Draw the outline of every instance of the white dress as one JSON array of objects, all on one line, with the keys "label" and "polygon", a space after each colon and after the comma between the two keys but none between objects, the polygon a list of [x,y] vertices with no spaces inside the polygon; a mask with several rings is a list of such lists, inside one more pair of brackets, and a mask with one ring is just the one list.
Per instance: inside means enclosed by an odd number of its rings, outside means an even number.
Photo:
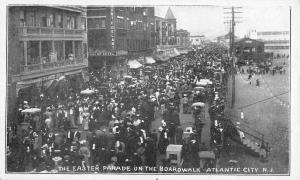
[{"label": "white dress", "polygon": [[82,124],[83,120],[83,107],[79,107],[79,119],[78,124]]}]

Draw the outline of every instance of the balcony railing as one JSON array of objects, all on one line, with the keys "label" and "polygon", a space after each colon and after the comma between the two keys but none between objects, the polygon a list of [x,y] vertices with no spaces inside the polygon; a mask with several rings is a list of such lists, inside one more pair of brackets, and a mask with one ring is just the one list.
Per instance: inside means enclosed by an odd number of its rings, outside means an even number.
[{"label": "balcony railing", "polygon": [[54,37],[62,37],[62,38],[66,37],[70,37],[85,38],[85,30],[79,29],[66,29],[50,27],[42,27],[24,26],[26,27],[21,27],[19,28],[19,32],[20,36],[28,37],[29,36],[34,36],[43,37],[47,36]]},{"label": "balcony railing", "polygon": [[77,59],[71,60],[70,59],[66,60],[53,62],[49,62],[40,64],[27,65],[27,66],[24,65],[20,67],[20,72],[23,74],[35,72],[47,70],[52,69],[56,69],[68,67],[76,65],[83,65],[85,64],[84,59],[80,58],[75,58]]}]

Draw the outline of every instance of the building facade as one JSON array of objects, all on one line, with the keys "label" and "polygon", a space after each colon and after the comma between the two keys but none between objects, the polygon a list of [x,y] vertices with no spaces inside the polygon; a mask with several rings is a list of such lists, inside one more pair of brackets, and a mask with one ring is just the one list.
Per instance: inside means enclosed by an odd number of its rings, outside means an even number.
[{"label": "building facade", "polygon": [[178,41],[178,45],[182,47],[189,47],[191,44],[189,37],[190,37],[190,33],[186,30],[180,29],[181,30],[177,30],[176,34],[177,32]]},{"label": "building facade", "polygon": [[252,30],[249,34],[249,37],[253,39],[257,39],[263,41],[265,44],[265,52],[269,53],[273,53],[273,56],[288,56],[290,52],[290,35],[289,31],[265,31],[257,32],[256,30]]},{"label": "building facade", "polygon": [[155,48],[155,37],[154,14],[154,7],[103,7],[91,6],[87,8],[87,21],[89,52],[89,67],[101,69],[104,75],[110,74],[110,75],[118,77],[125,75],[127,71],[127,64],[128,60],[137,58],[140,56],[145,56],[152,53]]},{"label": "building facade", "polygon": [[176,19],[171,9],[169,7],[164,18],[156,16],[155,15],[155,20],[156,42],[156,57],[159,59],[164,60],[175,55],[177,55],[176,50],[177,52],[176,48],[178,47],[178,40],[176,32],[177,32],[176,27],[177,29],[176,24],[177,24]]},{"label": "building facade", "polygon": [[205,39],[205,36],[204,35],[200,35],[198,36],[189,36],[190,41],[193,46],[201,46],[203,43]]},{"label": "building facade", "polygon": [[[73,78],[75,76],[80,76],[82,72],[87,66],[87,45],[86,22],[86,12],[84,8],[78,7],[54,6],[8,6],[7,45],[7,54],[8,88],[7,86],[8,108],[16,102],[16,98],[19,97],[21,91],[29,87],[33,87],[38,90],[45,89],[45,85],[64,76],[65,77]],[[31,99],[27,99],[29,102]]]},{"label": "building facade", "polygon": [[264,42],[248,38],[244,38],[235,42],[234,46],[235,52],[235,54],[239,61],[252,60],[258,63],[258,62],[262,62],[264,59]]}]

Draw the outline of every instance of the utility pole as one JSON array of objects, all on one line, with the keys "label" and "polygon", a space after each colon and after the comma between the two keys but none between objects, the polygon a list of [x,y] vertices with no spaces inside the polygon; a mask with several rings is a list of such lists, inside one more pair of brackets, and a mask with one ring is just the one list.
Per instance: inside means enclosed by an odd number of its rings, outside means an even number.
[{"label": "utility pole", "polygon": [[[235,26],[237,23],[241,23],[241,21],[236,21],[236,19],[240,19],[242,17],[236,17],[235,14],[238,13],[243,13],[241,12],[235,11],[235,9],[240,9],[243,7],[232,7],[230,8],[224,8],[224,10],[232,10],[229,12],[224,12],[224,14],[229,14],[231,15],[223,18],[225,18],[225,22],[223,23],[228,24],[229,22],[230,26],[229,35],[230,36],[229,41],[230,39],[230,52],[231,56],[234,56],[235,54],[234,41],[235,43]],[[230,19],[229,21],[227,20]]]},{"label": "utility pole", "polygon": [[[240,23],[240,21],[235,21],[236,18],[241,18],[239,17],[235,17],[235,13],[241,13],[243,12],[239,12],[235,11],[235,9],[239,9],[243,7],[232,7],[230,8],[223,8],[226,10],[231,10],[231,12],[224,12],[224,14],[229,14],[232,16],[230,17],[224,17],[227,18],[231,18],[230,25],[229,24],[230,29],[229,33],[230,49],[231,66],[232,84],[232,93],[231,108],[233,108],[235,103],[235,68],[234,64],[235,52],[235,27],[236,23]],[[224,22],[227,23],[229,22]]]}]

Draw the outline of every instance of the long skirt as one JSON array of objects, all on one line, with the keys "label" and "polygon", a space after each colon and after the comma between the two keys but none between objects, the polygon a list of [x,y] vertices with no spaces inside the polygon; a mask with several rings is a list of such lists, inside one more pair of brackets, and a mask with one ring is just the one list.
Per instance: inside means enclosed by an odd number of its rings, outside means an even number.
[{"label": "long skirt", "polygon": [[85,130],[89,130],[89,122],[88,118],[84,118],[83,121],[83,129]]}]

